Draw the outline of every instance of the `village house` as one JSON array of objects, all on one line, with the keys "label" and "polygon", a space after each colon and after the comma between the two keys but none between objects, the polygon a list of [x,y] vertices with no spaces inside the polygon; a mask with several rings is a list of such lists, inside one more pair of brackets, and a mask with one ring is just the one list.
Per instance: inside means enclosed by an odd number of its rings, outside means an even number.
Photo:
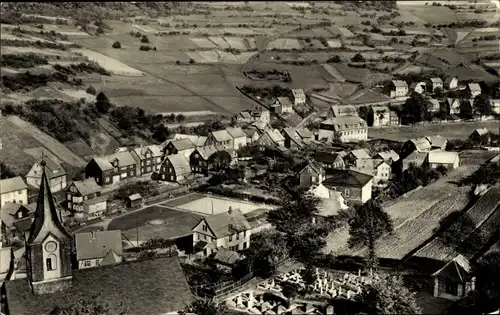
[{"label": "village house", "polygon": [[346,201],[341,192],[330,189],[321,184],[318,184],[311,187],[307,192],[319,198],[320,198],[320,203],[318,206],[318,213],[317,217],[313,218],[313,224],[319,220],[324,219],[338,214],[340,210],[344,210],[348,208]]},{"label": "village house", "polygon": [[[62,166],[58,163],[49,158],[45,158],[46,165],[45,169],[51,186],[51,191],[57,192],[66,188],[67,184],[67,176],[66,172]],[[31,168],[27,175],[25,176],[27,184],[36,188],[38,188],[41,182],[42,169],[41,164],[40,166],[41,161],[36,161]]]},{"label": "village house", "polygon": [[443,137],[439,135],[433,135],[435,136],[430,136],[426,137],[431,146],[431,150],[439,150],[444,151],[446,148],[448,141],[448,140]]},{"label": "village house", "polygon": [[[25,238],[25,250],[29,259],[23,259],[26,266],[26,276],[17,278],[15,273],[3,283],[2,303],[10,314],[38,315],[49,313],[57,307],[64,307],[73,303],[76,295],[84,301],[93,300],[97,291],[104,296],[111,313],[118,313],[125,308],[129,314],[174,314],[181,310],[194,299],[177,256],[134,261],[98,268],[73,269],[73,259],[74,239],[65,229],[59,219],[47,178],[43,173],[33,222]],[[75,257],[79,257],[77,248]],[[155,292],[153,297],[150,292]]]},{"label": "village house", "polygon": [[466,87],[465,91],[468,97],[468,98],[473,99],[477,96],[481,94],[482,91],[480,85],[477,83],[468,83]]},{"label": "village house", "polygon": [[180,154],[184,156],[189,157],[192,152],[194,151],[197,146],[197,145],[193,143],[190,139],[186,138],[178,140],[169,140],[165,141],[167,142],[163,149],[163,155],[165,156],[177,154]]},{"label": "village house", "polygon": [[475,289],[475,277],[472,276],[472,270],[470,264],[466,258],[459,254],[451,260],[447,262],[444,266],[432,274],[433,284],[433,296],[446,298],[454,300],[457,300]]},{"label": "village house", "polygon": [[358,116],[344,116],[342,117],[336,117],[327,119],[321,123],[319,128],[318,135],[318,140],[321,141],[325,139],[329,142],[336,140],[343,142],[359,141],[362,140],[364,141],[368,139],[368,128],[366,122]]},{"label": "village house", "polygon": [[12,242],[19,241],[23,239],[24,233],[31,225],[32,220],[35,209],[25,204],[6,202],[0,211],[1,227],[1,243],[6,244],[12,244]]},{"label": "village house", "polygon": [[317,162],[321,164],[325,169],[329,169],[333,168],[338,169],[343,169],[345,168],[345,164],[343,158],[345,155],[341,154],[337,152],[333,152],[315,151],[313,155],[313,159]]},{"label": "village house", "polygon": [[372,116],[373,126],[373,127],[377,127],[390,126],[391,124],[391,120],[390,111],[388,107],[386,106],[371,106],[370,109],[370,115]]},{"label": "village house", "polygon": [[229,134],[232,138],[233,150],[237,150],[247,145],[247,135],[241,128],[237,127],[238,128],[228,128],[226,129]]},{"label": "village house", "polygon": [[424,94],[424,93],[426,90],[426,83],[424,82],[414,82],[410,84],[410,91],[420,94]]},{"label": "village house", "polygon": [[113,265],[122,262],[123,250],[122,245],[121,230],[108,230],[106,231],[101,231],[78,233],[75,234],[75,239],[76,259],[78,263],[78,269],[82,269],[108,265]]},{"label": "village house", "polygon": [[285,145],[285,138],[278,130],[274,129],[267,129],[261,136],[258,140],[257,143],[262,146],[275,147],[284,147]]},{"label": "village house", "polygon": [[86,178],[95,178],[98,185],[105,186],[115,184],[117,184],[124,180],[138,176],[137,175],[137,162],[129,151],[120,151],[113,154],[101,157],[95,157],[85,166],[85,174]]},{"label": "village house", "polygon": [[446,108],[446,112],[450,115],[459,115],[460,113],[460,103],[458,99],[454,98],[447,98],[445,102]]},{"label": "village house", "polygon": [[252,110],[251,109],[250,114],[253,122],[261,122],[267,124],[271,123],[270,122],[270,111],[260,106],[259,106]]},{"label": "village house", "polygon": [[382,160],[386,162],[387,164],[391,165],[399,161],[400,158],[398,154],[393,150],[386,150],[388,151],[383,151],[376,154],[373,158],[375,160]]},{"label": "village house", "polygon": [[389,115],[390,117],[390,125],[393,126],[399,126],[400,124],[400,120],[398,114],[394,111],[390,111]]},{"label": "village house", "polygon": [[267,130],[272,128],[268,123],[262,122],[254,122],[247,126],[247,129],[253,129],[257,131],[259,135],[259,137]]},{"label": "village house", "polygon": [[[202,136],[186,134],[177,134],[179,133],[175,134],[174,135],[171,140],[175,140],[188,139],[198,147],[203,146],[204,146],[207,138],[206,136]],[[163,149],[165,146],[170,140],[167,140],[161,146]]]},{"label": "village house", "polygon": [[314,161],[309,163],[297,173],[298,180],[300,188],[309,188],[314,185],[321,184],[325,177],[325,171],[321,165]]},{"label": "village house", "polygon": [[327,115],[330,118],[338,117],[351,116],[358,116],[358,113],[355,107],[351,105],[334,105],[332,106],[331,106],[329,111]]},{"label": "village house", "polygon": [[406,157],[415,151],[419,152],[423,152],[430,151],[432,148],[430,141],[426,138],[423,137],[419,138],[411,139],[403,143],[401,150],[401,157],[404,158]]},{"label": "village house", "polygon": [[232,149],[233,147],[233,137],[229,134],[227,130],[223,129],[225,130],[214,131],[209,134],[205,143],[205,145],[214,146],[221,150],[228,149]]},{"label": "village house", "polygon": [[243,214],[240,209],[233,209],[229,206],[229,210],[224,212],[202,218],[198,224],[193,229],[193,245],[195,252],[200,253],[203,257],[207,257],[221,248],[223,248],[235,251],[247,249],[250,245],[251,226]]},{"label": "village house", "polygon": [[430,78],[425,82],[427,83],[426,86],[429,92],[435,92],[438,88],[442,90],[443,88],[443,82],[440,77],[436,77],[434,78]]},{"label": "village house", "polygon": [[219,150],[214,146],[205,146],[194,149],[196,150],[191,154],[189,161],[190,166],[193,173],[208,174],[208,171],[213,169],[213,157]]},{"label": "village house", "polygon": [[500,99],[490,99],[490,103],[492,110],[493,113],[496,114],[500,115]]},{"label": "village house", "polygon": [[441,107],[440,103],[437,99],[431,98],[429,99],[428,100],[428,111],[431,113],[437,113],[439,112]]},{"label": "village house", "polygon": [[249,128],[247,129],[243,129],[246,135],[246,140],[247,144],[251,144],[255,142],[259,139],[260,135],[258,130],[254,128]]},{"label": "village house", "polygon": [[286,148],[301,148],[310,143],[313,138],[313,133],[309,129],[305,128],[298,128],[286,127],[288,128],[283,128],[281,132],[285,139],[285,143],[284,144]]},{"label": "village house", "polygon": [[469,141],[475,143],[484,145],[489,144],[490,140],[491,142],[491,137],[490,133],[487,128],[478,128],[473,131],[469,136]]},{"label": "village house", "polygon": [[392,175],[391,164],[383,160],[375,160],[373,164],[374,164],[373,173],[374,177],[373,182],[374,186],[377,186],[382,187],[386,185],[391,178]]},{"label": "village house", "polygon": [[425,166],[425,162],[427,157],[427,152],[420,152],[416,150],[403,159],[402,164],[402,171],[404,171],[408,169],[412,164],[416,167],[421,167]]},{"label": "village house", "polygon": [[471,117],[469,118],[472,118],[474,105],[474,100],[472,99],[462,99],[458,102],[460,102],[460,115],[464,116],[468,116],[470,113]]},{"label": "village house", "polygon": [[326,177],[322,184],[328,188],[338,191],[342,194],[346,201],[354,203],[364,203],[371,199],[373,180],[373,176],[352,170],[328,170]]},{"label": "village house", "polygon": [[235,115],[235,119],[237,122],[248,123],[253,122],[254,120],[251,114],[251,111],[249,110],[245,110]]},{"label": "village house", "polygon": [[281,106],[281,113],[293,113],[293,104],[291,100],[287,97],[278,97],[276,103],[274,103]]},{"label": "village house", "polygon": [[107,213],[107,199],[105,196],[102,196],[91,199],[85,200],[82,203],[83,211],[83,215],[84,219],[88,220],[92,220],[103,216]]},{"label": "village house", "polygon": [[276,101],[276,102],[270,105],[269,108],[272,113],[278,114],[278,115],[283,113],[281,103],[280,105],[279,101]]},{"label": "village house", "polygon": [[293,89],[291,90],[292,96],[292,98],[294,106],[298,106],[303,105],[306,103],[306,96],[303,90],[301,89]]},{"label": "village house", "polygon": [[157,172],[161,163],[163,154],[160,148],[156,145],[149,145],[147,146],[142,146],[132,149],[130,152],[136,161],[137,163],[136,170],[138,175],[147,174],[154,172]]},{"label": "village house", "polygon": [[348,166],[353,166],[360,169],[366,168],[371,169],[373,169],[373,160],[366,149],[356,149],[351,151],[344,157],[344,161],[347,167]]},{"label": "village house", "polygon": [[163,181],[167,181],[171,182],[182,183],[186,182],[192,175],[191,168],[188,160],[181,154],[176,154],[172,155],[166,156],[160,167],[159,175],[159,179]]},{"label": "village house", "polygon": [[439,166],[443,166],[449,169],[454,169],[459,167],[459,152],[437,151],[432,151],[427,153],[427,159],[425,163],[429,167],[433,169],[437,168]]},{"label": "village house", "polygon": [[406,82],[402,80],[392,80],[385,89],[388,91],[388,96],[392,98],[405,97],[408,93],[408,86]]},{"label": "village house", "polygon": [[6,202],[24,204],[28,204],[28,186],[20,176],[11,178],[5,179],[0,180],[0,208],[2,208]]},{"label": "village house", "polygon": [[66,191],[66,198],[67,204],[66,206],[68,210],[79,212],[83,212],[83,202],[89,200],[93,199],[100,196],[102,191],[102,187],[97,184],[94,178],[88,178],[88,179],[77,181],[73,181]]},{"label": "village house", "polygon": [[458,79],[455,77],[447,77],[444,82],[444,88],[448,90],[454,90],[458,88]]}]

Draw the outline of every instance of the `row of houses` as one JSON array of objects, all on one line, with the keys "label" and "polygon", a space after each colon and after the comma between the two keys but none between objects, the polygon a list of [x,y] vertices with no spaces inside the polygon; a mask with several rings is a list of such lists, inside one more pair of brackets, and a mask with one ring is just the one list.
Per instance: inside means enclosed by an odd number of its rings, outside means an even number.
[{"label": "row of houses", "polygon": [[464,90],[469,96],[469,98],[473,98],[482,92],[479,84],[475,83],[469,83],[465,85],[460,85],[457,77],[447,77],[444,82],[438,77],[434,77],[418,82],[413,82],[409,85],[405,80],[392,80],[384,89],[385,93],[392,98],[399,98],[407,96],[410,93],[415,92],[420,94],[433,93],[437,90]]}]

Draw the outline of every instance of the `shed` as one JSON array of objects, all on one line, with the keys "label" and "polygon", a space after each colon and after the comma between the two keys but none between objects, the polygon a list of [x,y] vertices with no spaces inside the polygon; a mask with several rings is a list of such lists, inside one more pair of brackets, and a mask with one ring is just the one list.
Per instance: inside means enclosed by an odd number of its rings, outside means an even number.
[{"label": "shed", "polygon": [[133,194],[129,196],[128,195],[127,202],[127,206],[130,207],[134,207],[142,205],[143,200],[142,196],[138,193],[134,194]]}]

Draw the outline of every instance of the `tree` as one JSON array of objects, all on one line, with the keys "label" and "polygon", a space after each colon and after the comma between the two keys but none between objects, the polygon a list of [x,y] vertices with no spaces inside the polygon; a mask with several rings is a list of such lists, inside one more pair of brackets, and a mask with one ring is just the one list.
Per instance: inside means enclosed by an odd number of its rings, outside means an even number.
[{"label": "tree", "polygon": [[460,117],[464,119],[469,119],[473,118],[473,109],[469,101],[467,100],[460,100]]},{"label": "tree", "polygon": [[100,295],[101,294],[97,294],[92,297],[84,299],[80,298],[77,300],[72,302],[72,304],[65,306],[58,306],[53,309],[48,315],[125,315],[126,313],[124,307],[120,305],[119,309],[111,309],[105,301]]},{"label": "tree", "polygon": [[367,267],[371,268],[375,267],[377,263],[376,258],[376,242],[382,235],[393,232],[392,220],[376,201],[370,200],[368,202],[355,208],[355,213],[349,222],[350,227],[349,232],[348,246],[352,248],[362,246],[367,246],[369,250],[367,260]]},{"label": "tree", "polygon": [[115,41],[112,45],[113,48],[120,49],[121,47],[121,43],[119,41]]},{"label": "tree", "polygon": [[8,168],[9,167],[2,162],[0,164],[0,179],[4,179],[11,178],[17,176]]},{"label": "tree", "polygon": [[104,30],[100,27],[98,27],[96,31],[97,36],[98,35],[100,35],[104,34]]},{"label": "tree", "polygon": [[399,276],[386,276],[379,280],[375,280],[371,285],[368,285],[363,288],[361,293],[356,296],[356,301],[360,303],[361,309],[368,314],[420,314],[421,310],[418,306],[416,302],[415,294],[405,287],[402,278]]},{"label": "tree", "polygon": [[195,314],[198,315],[218,315],[222,314],[227,311],[227,307],[224,303],[218,304],[212,300],[205,300],[197,299],[190,304],[185,307],[185,309],[179,312],[179,315]]},{"label": "tree", "polygon": [[141,42],[144,43],[150,43],[149,38],[145,35],[143,35],[141,39]]},{"label": "tree", "polygon": [[180,114],[176,116],[176,120],[178,123],[182,123],[185,122],[186,118],[183,114]]},{"label": "tree", "polygon": [[481,94],[475,98],[474,103],[474,112],[480,115],[480,119],[484,116],[490,116],[492,113],[492,107],[489,99],[485,95]]},{"label": "tree", "polygon": [[169,129],[163,124],[161,124],[154,132],[152,136],[154,140],[158,141],[159,142],[163,142],[167,140],[170,133]]},{"label": "tree", "polygon": [[364,62],[365,60],[361,53],[356,53],[358,54],[355,54],[353,58],[350,60],[353,62]]},{"label": "tree", "polygon": [[195,60],[191,58],[190,60],[189,58],[189,63],[192,64],[196,63],[195,62]]},{"label": "tree", "polygon": [[292,299],[296,297],[299,293],[299,289],[297,284],[288,282],[286,282],[282,284],[282,294],[288,299]]},{"label": "tree", "polygon": [[87,94],[96,95],[97,91],[96,90],[93,86],[89,86],[86,91]]},{"label": "tree", "polygon": [[404,123],[410,123],[414,124],[414,123],[422,121],[426,119],[429,112],[428,103],[424,96],[418,93],[412,93],[410,97],[404,102],[402,109],[402,119]]},{"label": "tree", "polygon": [[96,97],[96,101],[95,105],[98,111],[103,114],[107,114],[110,110],[112,106],[107,96],[106,96],[102,91],[98,93]]}]

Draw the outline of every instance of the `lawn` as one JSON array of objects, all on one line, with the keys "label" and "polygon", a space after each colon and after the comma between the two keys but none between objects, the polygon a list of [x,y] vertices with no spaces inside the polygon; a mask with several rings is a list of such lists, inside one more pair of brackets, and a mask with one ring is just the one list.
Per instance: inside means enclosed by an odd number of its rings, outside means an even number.
[{"label": "lawn", "polygon": [[480,122],[469,122],[453,123],[431,124],[427,124],[423,126],[406,126],[382,128],[369,128],[368,134],[370,138],[377,139],[385,139],[397,141],[405,141],[409,139],[414,138],[438,134],[448,139],[466,139],[475,129],[482,128],[486,128],[494,132],[498,133],[498,121],[484,121]]},{"label": "lawn", "polygon": [[261,204],[229,198],[210,196],[205,196],[202,198],[198,198],[194,200],[178,205],[174,208],[185,210],[191,212],[208,214],[208,215],[221,213],[227,211],[231,208],[232,209],[240,209],[244,214],[260,209],[268,209],[272,208],[269,205]]}]

